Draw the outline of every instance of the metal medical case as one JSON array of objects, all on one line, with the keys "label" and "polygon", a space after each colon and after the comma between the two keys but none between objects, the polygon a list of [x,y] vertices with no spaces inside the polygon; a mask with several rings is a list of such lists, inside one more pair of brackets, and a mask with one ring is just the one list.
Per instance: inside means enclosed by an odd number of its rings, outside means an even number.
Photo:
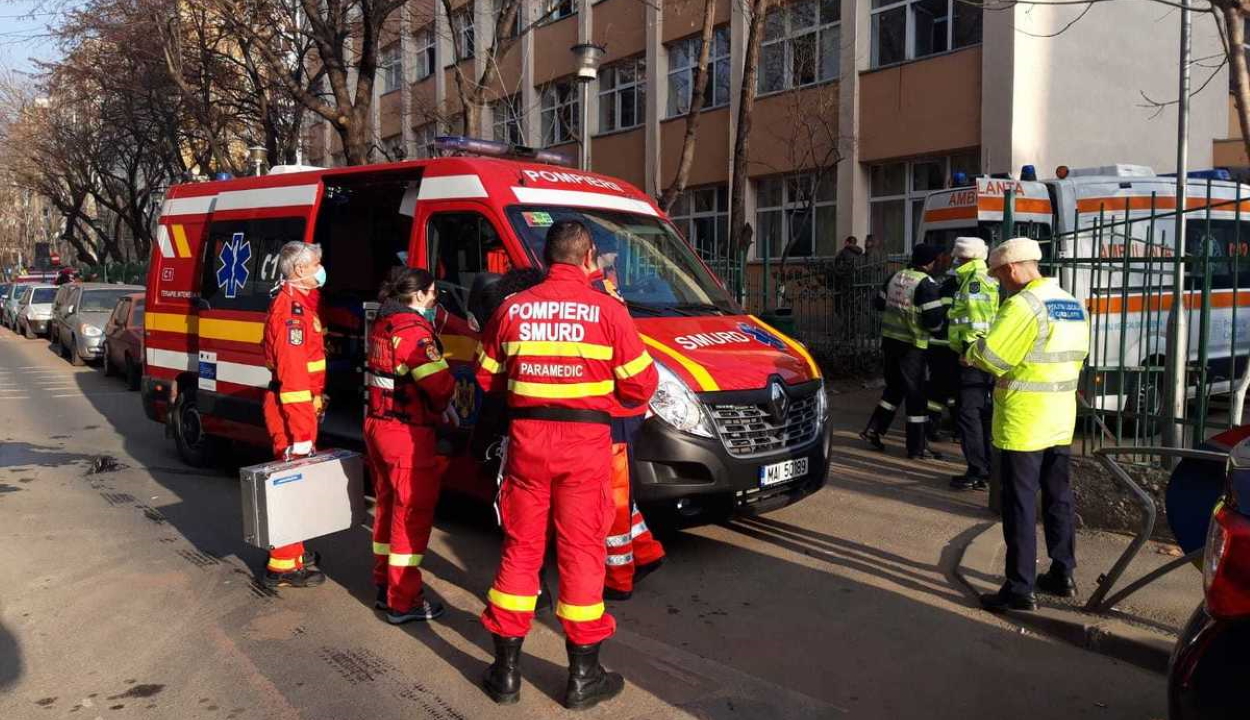
[{"label": "metal medical case", "polygon": [[268,549],[342,531],[362,522],[366,514],[363,487],[363,460],[358,453],[345,450],[331,450],[287,461],[276,461],[240,469],[244,541],[256,547]]}]

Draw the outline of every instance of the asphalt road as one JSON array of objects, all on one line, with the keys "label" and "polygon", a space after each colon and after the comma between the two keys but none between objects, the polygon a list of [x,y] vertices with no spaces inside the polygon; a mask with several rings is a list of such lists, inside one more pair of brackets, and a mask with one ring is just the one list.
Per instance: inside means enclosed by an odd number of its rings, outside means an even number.
[{"label": "asphalt road", "polygon": [[[93,368],[73,368],[49,352],[46,343],[0,334],[0,719],[46,718],[383,719],[551,718],[565,715],[558,703],[565,679],[563,641],[551,617],[544,618],[525,645],[522,703],[498,709],[476,687],[489,658],[489,637],[476,620],[496,565],[498,537],[490,525],[461,511],[440,516],[426,561],[428,583],[450,608],[434,625],[388,626],[372,609],[369,532],[363,527],[315,542],[330,581],[320,589],[265,592],[252,579],[264,553],[242,544],[237,481],[225,473],[202,474],[182,466],[161,428],[144,418],[137,395]],[[805,502],[765,517],[685,532],[669,539],[670,563],[627,602],[612,606],[622,629],[604,650],[606,664],[625,673],[629,685],[621,698],[581,716],[605,718],[1164,718],[1164,678],[1027,632],[977,610],[950,573],[961,541],[988,521],[977,494],[953,496],[943,488],[950,466],[916,469],[897,456],[860,451],[849,430],[863,422],[858,410],[840,418],[839,453],[829,486]],[[94,457],[111,454],[126,467],[113,472],[87,474]]]}]

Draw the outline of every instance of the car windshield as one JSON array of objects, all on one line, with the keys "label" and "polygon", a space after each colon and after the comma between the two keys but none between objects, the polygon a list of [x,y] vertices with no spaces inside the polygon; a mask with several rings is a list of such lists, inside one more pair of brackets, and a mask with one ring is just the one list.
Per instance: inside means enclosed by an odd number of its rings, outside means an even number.
[{"label": "car windshield", "polygon": [[132,288],[113,290],[87,290],[82,293],[81,304],[77,311],[84,312],[112,311],[120,298],[132,293]]},{"label": "car windshield", "polygon": [[579,220],[589,228],[598,249],[600,266],[617,287],[634,314],[643,316],[676,315],[736,314],[743,312],[674,229],[660,218],[617,211],[548,206],[510,207],[508,214],[514,228],[536,260],[542,259],[547,229],[557,221]]},{"label": "car windshield", "polygon": [[44,287],[42,288],[36,288],[33,292],[32,298],[30,302],[33,304],[49,304],[53,302],[56,294],[56,288],[52,287]]}]

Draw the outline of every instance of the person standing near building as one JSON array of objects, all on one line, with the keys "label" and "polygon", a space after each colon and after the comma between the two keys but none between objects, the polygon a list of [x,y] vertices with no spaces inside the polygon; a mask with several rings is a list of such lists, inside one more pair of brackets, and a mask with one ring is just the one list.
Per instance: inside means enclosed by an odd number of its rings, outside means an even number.
[{"label": "person standing near building", "polygon": [[477,357],[477,379],[486,392],[506,392],[510,418],[506,463],[498,502],[504,531],[501,562],[481,621],[494,637],[495,659],[482,681],[489,696],[500,704],[519,700],[521,645],[533,621],[549,521],[553,521],[560,581],[556,613],[566,632],[569,672],[564,707],[585,709],[619,694],[625,683],[619,674],[606,672],[598,661],[601,643],[615,632],[615,620],[604,611],[603,596],[607,537],[614,513],[609,483],[611,458],[610,413],[615,402],[632,408],[649,402],[659,377],[625,306],[589,286],[589,276],[598,268],[590,231],[579,221],[560,221],[549,228],[543,254],[550,270],[545,281],[508,299],[487,325]]},{"label": "person standing near building", "polygon": [[[279,250],[278,271],[281,279],[269,308],[263,336],[263,348],[267,366],[272,371],[272,379],[263,399],[263,415],[276,459],[285,459],[313,454],[319,421],[324,408],[325,368],[324,331],[318,313],[319,289],[326,282],[326,269],[321,265],[321,246],[293,240]],[[268,587],[312,587],[324,583],[325,577],[316,566],[317,555],[305,555],[303,542],[271,549],[263,582]]]},{"label": "person standing near building", "polygon": [[[998,311],[999,303],[998,283],[988,275],[986,243],[979,237],[958,237],[955,242],[952,254],[956,290],[948,315],[948,338],[950,349],[956,357],[960,357],[974,341],[987,333]],[[956,431],[967,466],[964,474],[952,477],[950,486],[956,490],[987,489],[991,468],[990,457],[993,377],[979,368],[958,363],[955,368],[957,385],[956,400]]]},{"label": "person standing near building", "polygon": [[852,235],[845,239],[843,248],[836,255],[833,262],[833,281],[835,296],[835,309],[845,328],[847,325],[847,316],[851,310],[852,294],[857,270],[862,263],[864,251],[858,244],[858,239]]},{"label": "person standing near building", "polygon": [[[1034,589],[1066,597],[1074,595],[1075,548],[1073,498],[1069,478],[1070,449],[1076,418],[1076,392],[1082,365],[1088,353],[1089,331],[1087,314],[1081,303],[1040,272],[1041,248],[1035,240],[1016,237],[996,247],[989,257],[988,270],[1010,296],[1002,306],[987,334],[970,345],[964,357],[966,363],[994,375],[992,438],[1001,455],[1003,533],[1007,544],[1005,583],[998,592],[980,596],[981,607],[994,612],[1036,609]],[[1036,576],[1036,494],[1041,487],[1046,546],[1052,563],[1046,575]]]},{"label": "person standing near building", "polygon": [[433,276],[424,269],[395,268],[378,295],[381,304],[368,341],[367,377],[368,409],[364,432],[376,499],[373,529],[374,581],[379,590],[376,604],[391,624],[432,620],[443,614],[443,605],[425,597],[420,566],[429,541],[440,482],[435,469],[436,427],[441,421],[455,422],[455,413],[447,411],[456,384],[432,325],[438,293]]},{"label": "person standing near building", "polygon": [[904,404],[906,413],[906,446],[909,459],[937,459],[941,457],[927,448],[926,379],[925,351],[929,343],[929,334],[941,326],[945,312],[938,285],[930,275],[940,254],[940,247],[921,243],[913,248],[910,265],[887,280],[874,302],[876,308],[882,312],[882,350],[886,385],[881,399],[860,437],[878,450],[886,449],[881,437],[888,431],[900,404]]}]

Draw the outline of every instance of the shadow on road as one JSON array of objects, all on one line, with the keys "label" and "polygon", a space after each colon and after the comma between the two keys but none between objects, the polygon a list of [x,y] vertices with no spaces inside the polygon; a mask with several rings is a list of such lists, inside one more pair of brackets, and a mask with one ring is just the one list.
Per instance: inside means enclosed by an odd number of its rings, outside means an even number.
[{"label": "shadow on road", "polygon": [[0,691],[5,691],[14,685],[23,674],[24,670],[22,654],[17,638],[8,630],[4,624],[0,622]]}]

